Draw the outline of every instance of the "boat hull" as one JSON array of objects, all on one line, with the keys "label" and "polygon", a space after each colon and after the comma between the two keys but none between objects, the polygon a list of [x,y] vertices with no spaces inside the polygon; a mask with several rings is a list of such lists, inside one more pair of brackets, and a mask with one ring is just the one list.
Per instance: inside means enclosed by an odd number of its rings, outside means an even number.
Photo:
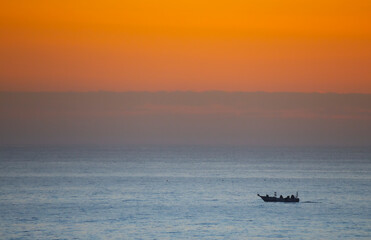
[{"label": "boat hull", "polygon": [[257,195],[265,202],[298,202],[301,200],[298,198],[280,198],[268,196],[263,196]]}]

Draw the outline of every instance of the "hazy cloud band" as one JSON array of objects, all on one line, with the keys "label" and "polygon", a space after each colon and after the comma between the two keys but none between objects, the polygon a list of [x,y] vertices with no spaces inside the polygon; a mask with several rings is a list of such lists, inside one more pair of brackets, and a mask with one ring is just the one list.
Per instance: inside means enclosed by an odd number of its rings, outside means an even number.
[{"label": "hazy cloud band", "polygon": [[2,92],[0,96],[0,144],[213,144],[266,145],[371,145],[371,94],[297,93],[197,92],[124,92],[120,93],[108,92],[69,93],[20,93]]}]

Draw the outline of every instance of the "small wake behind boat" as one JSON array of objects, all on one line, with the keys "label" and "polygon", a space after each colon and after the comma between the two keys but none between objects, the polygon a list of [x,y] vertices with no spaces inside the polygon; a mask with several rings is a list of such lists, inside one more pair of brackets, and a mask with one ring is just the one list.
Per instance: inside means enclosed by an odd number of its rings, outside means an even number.
[{"label": "small wake behind boat", "polygon": [[265,202],[299,202],[300,200],[298,196],[298,192],[297,191],[296,196],[292,195],[291,196],[283,197],[281,194],[278,198],[276,193],[275,191],[274,196],[265,195],[267,196],[261,196],[260,194],[256,194]]}]

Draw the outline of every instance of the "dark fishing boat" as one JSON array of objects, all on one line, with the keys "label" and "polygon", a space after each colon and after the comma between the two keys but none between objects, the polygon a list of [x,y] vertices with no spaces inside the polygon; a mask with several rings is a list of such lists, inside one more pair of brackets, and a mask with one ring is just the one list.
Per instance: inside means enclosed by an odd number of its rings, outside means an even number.
[{"label": "dark fishing boat", "polygon": [[260,194],[256,194],[265,202],[299,202],[298,193],[296,193],[296,196],[292,195],[291,196],[283,197],[281,194],[278,198],[275,191],[274,196],[265,195],[267,196],[261,196]]}]

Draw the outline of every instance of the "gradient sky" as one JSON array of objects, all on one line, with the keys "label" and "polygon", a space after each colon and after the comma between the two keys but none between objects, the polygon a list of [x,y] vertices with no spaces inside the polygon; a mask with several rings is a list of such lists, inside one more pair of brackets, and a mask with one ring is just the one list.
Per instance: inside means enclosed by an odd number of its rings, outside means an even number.
[{"label": "gradient sky", "polygon": [[176,91],[181,90],[204,91],[211,90],[234,91],[263,91],[371,93],[371,1],[367,0],[245,0],[217,1],[189,0],[104,0],[63,0],[5,0],[0,2],[0,91]]}]

